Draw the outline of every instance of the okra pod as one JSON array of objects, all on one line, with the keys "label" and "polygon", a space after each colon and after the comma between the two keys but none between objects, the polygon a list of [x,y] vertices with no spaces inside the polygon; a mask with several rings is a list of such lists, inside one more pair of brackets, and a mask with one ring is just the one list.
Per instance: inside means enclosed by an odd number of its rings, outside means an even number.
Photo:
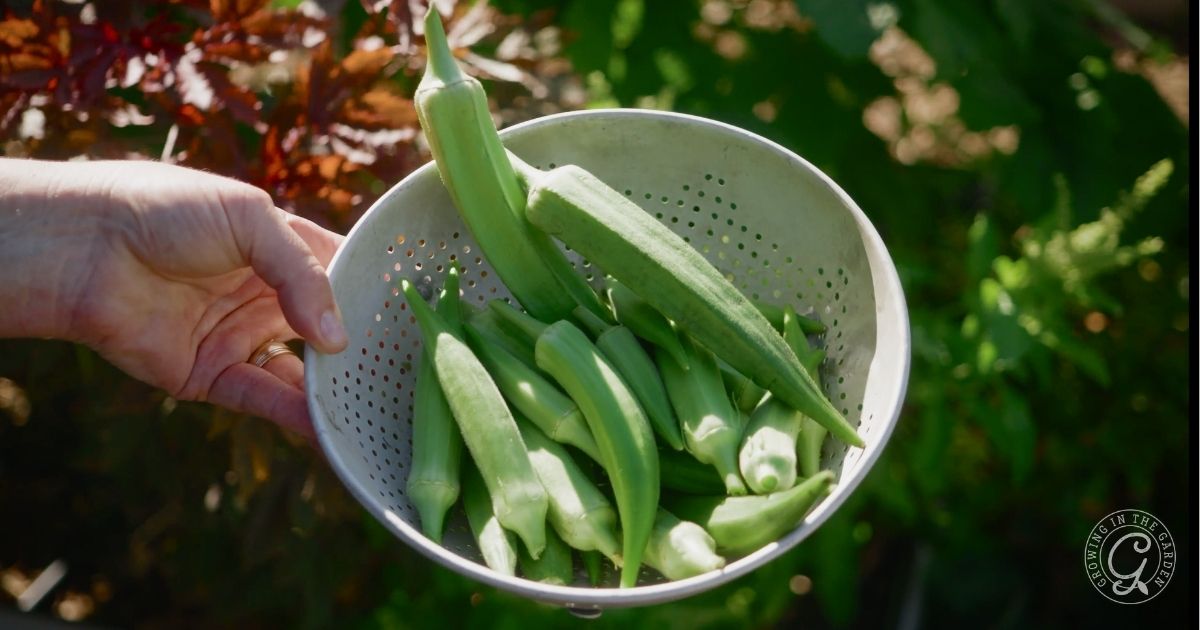
[{"label": "okra pod", "polygon": [[522,576],[527,579],[547,584],[563,586],[570,585],[574,580],[574,569],[571,549],[566,544],[553,530],[549,529],[546,533],[546,546],[539,559],[533,559],[523,547],[518,547],[518,563]]},{"label": "okra pod", "polygon": [[[821,451],[827,434],[827,429],[807,416],[802,416],[798,439],[799,473],[808,478],[820,470]],[[820,382],[819,367],[825,356],[824,350],[811,348],[799,322],[788,318],[789,313],[785,315],[784,338],[815,381]]]},{"label": "okra pod", "polygon": [[478,308],[468,305],[470,315],[465,319],[494,344],[501,347],[532,369],[536,369],[536,364],[533,354],[533,340],[512,333],[507,326],[503,325],[499,317],[489,308]]},{"label": "okra pod", "polygon": [[725,566],[725,559],[715,553],[715,542],[711,535],[700,526],[688,521],[682,521],[665,509],[659,508],[645,556],[645,563],[658,571],[669,580],[679,580],[684,579],[719,569]]},{"label": "okra pod", "polygon": [[500,139],[488,109],[486,95],[479,81],[461,71],[449,46],[439,14],[431,7],[425,17],[426,69],[414,95],[415,111],[440,175],[462,219],[507,288],[527,310],[549,319],[566,318],[578,302],[600,313],[603,308],[597,296],[550,239],[530,226],[525,218],[526,196],[509,155]]},{"label": "okra pod", "polygon": [[816,503],[828,493],[833,481],[833,474],[829,471],[822,471],[787,490],[766,495],[735,497],[677,495],[665,500],[665,507],[678,517],[699,524],[712,536],[719,551],[731,554],[750,552],[776,540],[796,526]]},{"label": "okra pod", "polygon": [[607,299],[619,323],[628,328],[637,336],[670,353],[680,365],[687,365],[686,353],[681,345],[674,325],[655,308],[611,276],[605,277]]},{"label": "okra pod", "polygon": [[534,226],[555,237],[597,265],[675,324],[676,329],[697,341],[764,388],[826,426],[837,437],[848,444],[861,447],[865,444],[799,363],[782,338],[750,301],[691,245],[630,200],[578,166],[566,165],[547,172],[520,171],[529,188],[526,216]]},{"label": "okra pod", "polygon": [[747,490],[740,475],[737,458],[742,432],[741,417],[726,394],[716,359],[710,351],[697,345],[686,337],[680,340],[690,366],[686,370],[664,349],[656,349],[655,358],[671,401],[679,419],[686,448],[698,461],[714,466],[720,475],[729,495],[744,495]]},{"label": "okra pod", "polygon": [[718,359],[718,364],[720,368],[723,381],[731,398],[740,411],[747,413],[752,412],[766,394],[766,390],[762,388],[723,361]]},{"label": "okra pod", "polygon": [[611,363],[635,395],[656,433],[671,449],[683,450],[683,443],[678,422],[654,361],[629,329],[620,325],[610,326],[581,307],[577,307],[574,312],[576,320],[584,323],[595,340],[595,345]]},{"label": "okra pod", "polygon": [[652,528],[659,497],[660,480],[657,452],[651,427],[636,399],[611,365],[579,329],[566,320],[549,325],[539,336],[535,346],[535,356],[538,366],[557,380],[581,408],[599,447],[602,464],[612,484],[622,531],[622,561],[620,586],[635,587],[642,557]]},{"label": "okra pod", "polygon": [[518,534],[533,557],[539,556],[543,547],[547,506],[546,494],[532,467],[517,425],[503,397],[483,365],[470,349],[424,301],[412,284],[405,279],[400,282],[410,310],[416,318],[424,343],[424,351],[430,355],[439,381],[468,450],[486,482],[496,516],[505,528]]},{"label": "okra pod", "polygon": [[548,501],[547,519],[553,529],[570,547],[583,551],[596,550],[613,560],[614,564],[621,564],[617,514],[610,502],[575,462],[565,448],[552,440],[531,423],[519,418],[517,422],[526,445],[534,470],[547,493]]},{"label": "okra pod", "polygon": [[493,510],[493,501],[479,472],[473,465],[466,465],[463,474],[463,502],[467,520],[485,564],[491,569],[508,576],[514,576],[518,558],[516,535],[501,525]]},{"label": "okra pod", "polygon": [[575,446],[593,459],[599,459],[596,443],[578,406],[564,393],[539,372],[525,364],[489,339],[469,321],[465,328],[468,343],[488,371],[502,394],[514,409],[541,429],[553,440]]},{"label": "okra pod", "polygon": [[[411,463],[406,483],[406,494],[418,514],[423,533],[433,541],[441,543],[445,516],[460,494],[460,473],[463,442],[459,429],[437,378],[431,355],[424,353],[419,362],[413,402]],[[442,291],[437,299],[436,311],[442,315],[451,329],[458,327],[461,316],[459,310],[459,276],[456,267],[451,266]]]},{"label": "okra pod", "polygon": [[[756,300],[751,301],[756,307],[778,332],[782,333],[784,329],[783,319],[785,307],[779,306]],[[807,334],[820,334],[826,331],[826,326],[818,320],[807,316],[796,314],[797,322],[802,330]]]}]

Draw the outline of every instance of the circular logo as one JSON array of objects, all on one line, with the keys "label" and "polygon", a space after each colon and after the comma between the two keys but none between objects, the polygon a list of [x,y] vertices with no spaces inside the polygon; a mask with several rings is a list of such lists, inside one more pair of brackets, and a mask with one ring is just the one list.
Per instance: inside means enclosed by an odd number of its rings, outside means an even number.
[{"label": "circular logo", "polygon": [[1164,589],[1172,576],[1177,560],[1175,547],[1170,533],[1162,522],[1154,516],[1142,510],[1127,509],[1114,512],[1103,518],[1090,532],[1084,549],[1084,565],[1090,582],[1102,595],[1119,604],[1139,604],[1154,598]]}]

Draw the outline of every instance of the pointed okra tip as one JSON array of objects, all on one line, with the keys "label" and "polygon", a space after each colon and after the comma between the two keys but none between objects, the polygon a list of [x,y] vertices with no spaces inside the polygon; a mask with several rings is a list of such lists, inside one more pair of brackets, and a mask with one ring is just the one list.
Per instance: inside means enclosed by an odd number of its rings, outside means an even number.
[{"label": "pointed okra tip", "polygon": [[447,84],[464,79],[463,75],[455,59],[449,44],[440,14],[436,8],[436,3],[431,2],[424,18],[424,32],[427,59],[425,73],[421,83],[434,83]]}]

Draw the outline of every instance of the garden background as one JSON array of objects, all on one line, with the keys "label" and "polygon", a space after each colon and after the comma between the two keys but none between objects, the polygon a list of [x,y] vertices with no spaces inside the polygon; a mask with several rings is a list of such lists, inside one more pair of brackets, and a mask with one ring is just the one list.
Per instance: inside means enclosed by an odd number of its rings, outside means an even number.
[{"label": "garden background", "polygon": [[[1100,627],[1170,625],[1194,592],[1190,389],[1192,224],[1189,9],[1183,1],[1021,0],[495,0],[489,4],[440,2],[461,60],[485,82],[501,125],[585,107],[647,107],[692,113],[744,127],[790,147],[830,175],[854,198],[878,228],[899,269],[912,318],[913,364],[906,405],[884,456],[851,500],[803,545],[753,574],[701,596],[664,606],[606,612],[592,627]],[[16,619],[17,598],[48,565],[67,573],[31,614],[114,627],[463,627],[518,628],[583,624],[565,612],[518,599],[460,578],[412,552],[364,514],[316,453],[266,422],[171,398],[122,375],[84,347],[43,340],[0,340],[0,623]],[[161,159],[230,175],[269,190],[279,205],[344,233],[381,193],[426,160],[410,99],[424,61],[417,0],[194,0],[112,2],[0,1],[0,151],[9,156]],[[1128,506],[1152,512],[1173,531],[1182,561],[1163,595],[1141,606],[1116,606],[1091,589],[1081,562],[1086,533],[1103,515]]]}]

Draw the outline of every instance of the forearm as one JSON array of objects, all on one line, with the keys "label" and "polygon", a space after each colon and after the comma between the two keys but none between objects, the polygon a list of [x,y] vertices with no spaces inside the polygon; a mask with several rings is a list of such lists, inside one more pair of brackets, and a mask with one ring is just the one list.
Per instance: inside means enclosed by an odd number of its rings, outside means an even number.
[{"label": "forearm", "polygon": [[0,337],[33,337],[73,339],[78,317],[78,298],[92,270],[92,260],[105,217],[106,199],[92,168],[85,164],[0,158]]}]

